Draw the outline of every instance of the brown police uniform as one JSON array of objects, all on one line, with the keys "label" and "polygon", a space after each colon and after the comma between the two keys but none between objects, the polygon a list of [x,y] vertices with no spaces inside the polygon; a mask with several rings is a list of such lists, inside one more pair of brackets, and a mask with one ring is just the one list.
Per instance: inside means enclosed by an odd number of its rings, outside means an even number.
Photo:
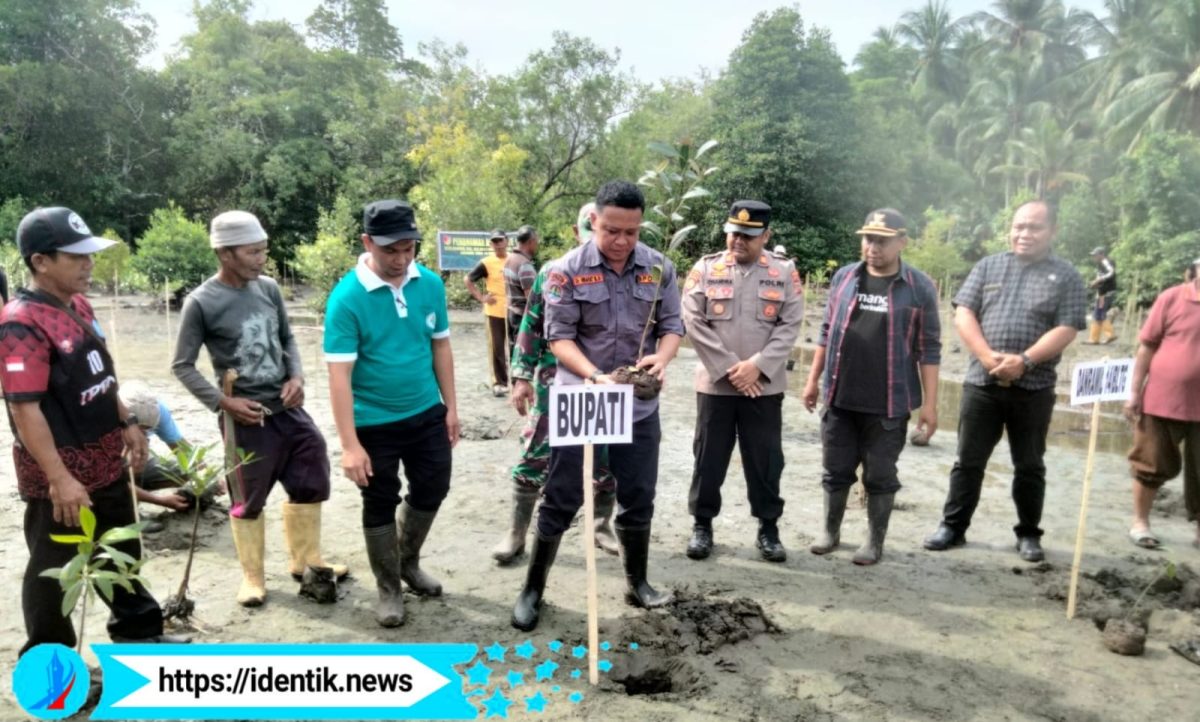
[{"label": "brown police uniform", "polygon": [[[699,520],[710,520],[720,512],[721,489],[736,438],[740,446],[752,515],[761,520],[773,521],[781,515],[784,503],[778,491],[784,463],[781,447],[781,404],[787,384],[786,365],[803,317],[803,298],[799,277],[791,261],[763,251],[757,260],[747,266],[739,265],[731,252],[724,251],[700,258],[685,281],[682,310],[688,334],[699,358],[694,379],[698,410],[694,444],[695,464],[689,498],[689,512]],[[761,370],[762,395],[753,399],[736,390],[727,378],[727,370],[737,362],[749,359]]]}]

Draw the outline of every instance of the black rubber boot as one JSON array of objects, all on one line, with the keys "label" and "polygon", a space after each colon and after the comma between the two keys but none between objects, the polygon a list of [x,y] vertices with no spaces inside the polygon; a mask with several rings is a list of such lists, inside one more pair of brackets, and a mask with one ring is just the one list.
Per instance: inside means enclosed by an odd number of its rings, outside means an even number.
[{"label": "black rubber boot", "polygon": [[661,607],[672,602],[675,598],[671,592],[661,593],[654,589],[647,581],[648,552],[650,539],[650,526],[641,529],[617,528],[616,532],[621,543],[627,584],[626,601],[633,606],[645,608]]},{"label": "black rubber boot", "polygon": [[840,530],[850,491],[849,486],[834,492],[824,491],[825,525],[823,536],[810,546],[810,551],[814,554],[822,555],[830,553],[840,545]]},{"label": "black rubber boot", "polygon": [[881,560],[883,546],[887,531],[890,517],[893,508],[894,494],[873,494],[868,495],[868,539],[857,551],[852,560],[854,564],[865,566],[874,565]]},{"label": "black rubber boot", "polygon": [[510,564],[525,552],[525,540],[532,517],[533,512],[539,496],[540,490],[517,486],[513,490],[513,504],[511,526],[502,539],[492,551],[492,557],[502,565]]},{"label": "black rubber boot", "polygon": [[397,532],[395,524],[390,524],[385,526],[363,529],[370,566],[376,580],[379,598],[375,608],[375,618],[382,627],[396,627],[403,624],[405,616],[400,575],[400,563]]},{"label": "black rubber boot", "polygon": [[531,631],[536,628],[549,570],[555,559],[562,536],[544,537],[535,533],[525,584],[517,599],[511,618],[512,626],[523,631]]},{"label": "black rubber boot", "polygon": [[399,539],[400,569],[401,577],[413,592],[425,596],[440,596],[442,592],[442,584],[419,568],[420,552],[437,513],[418,511],[404,502],[400,508],[398,521]]}]

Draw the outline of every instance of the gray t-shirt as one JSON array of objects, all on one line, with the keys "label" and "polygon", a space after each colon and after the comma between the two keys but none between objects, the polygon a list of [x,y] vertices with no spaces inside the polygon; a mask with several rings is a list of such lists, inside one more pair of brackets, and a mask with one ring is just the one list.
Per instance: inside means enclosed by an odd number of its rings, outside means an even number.
[{"label": "gray t-shirt", "polygon": [[234,386],[235,396],[262,402],[274,413],[282,409],[280,398],[282,386],[287,379],[302,375],[299,352],[287,318],[285,305],[277,284],[272,279],[263,277],[249,282],[245,288],[235,288],[222,283],[214,276],[192,291],[185,300],[172,370],[185,387],[208,408],[216,410],[223,393],[206,379],[195,366],[201,345],[207,349],[218,384],[226,369],[235,368],[239,374]]}]

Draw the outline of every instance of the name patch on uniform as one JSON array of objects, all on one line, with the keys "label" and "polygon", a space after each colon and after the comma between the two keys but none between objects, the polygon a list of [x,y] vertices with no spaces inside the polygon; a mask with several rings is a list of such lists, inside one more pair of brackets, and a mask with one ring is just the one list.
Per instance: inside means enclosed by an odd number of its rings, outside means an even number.
[{"label": "name patch on uniform", "polygon": [[17,373],[25,371],[25,366],[23,358],[19,357],[6,357],[5,361],[6,371],[10,373]]},{"label": "name patch on uniform", "polygon": [[783,296],[782,292],[778,290],[766,290],[761,293],[761,296],[769,300],[776,301],[782,300]]},{"label": "name patch on uniform", "polygon": [[636,274],[636,282],[639,284],[655,284],[655,279],[653,274],[650,274]]},{"label": "name patch on uniform", "polygon": [[716,299],[728,299],[732,298],[734,294],[734,290],[732,286],[710,286],[706,288],[705,293],[706,297]]},{"label": "name patch on uniform", "polygon": [[574,276],[572,280],[573,284],[578,286],[583,285],[590,285],[600,283],[602,283],[604,279],[602,274],[587,274]]},{"label": "name patch on uniform", "polygon": [[1002,287],[1002,283],[993,283],[984,285],[983,290],[984,293],[999,291]]}]

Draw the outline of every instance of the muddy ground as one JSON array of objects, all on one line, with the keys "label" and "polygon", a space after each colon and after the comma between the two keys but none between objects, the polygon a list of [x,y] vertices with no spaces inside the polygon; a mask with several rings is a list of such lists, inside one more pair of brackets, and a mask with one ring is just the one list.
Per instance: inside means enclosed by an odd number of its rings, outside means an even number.
[{"label": "muddy ground", "polygon": [[[663,400],[663,439],[651,561],[651,581],[676,590],[680,601],[670,609],[645,613],[625,606],[620,561],[599,554],[600,629],[612,666],[595,690],[568,674],[584,665],[568,653],[586,640],[584,555],[577,532],[568,534],[551,575],[542,624],[534,635],[519,634],[507,622],[525,567],[498,568],[488,555],[509,517],[507,469],[516,458],[519,423],[505,402],[489,394],[483,328],[473,313],[455,312],[453,332],[460,412],[471,435],[456,448],[451,492],[426,545],[423,566],[441,579],[446,593],[441,599],[408,598],[408,623],[388,631],[373,622],[374,590],[361,537],[358,494],[337,472],[324,524],[326,558],[348,563],[354,572],[337,604],[318,605],[300,598],[287,573],[278,506],[284,495],[274,492],[268,520],[268,604],[257,610],[240,609],[233,600],[240,574],[221,510],[205,512],[192,584],[198,642],[465,642],[513,647],[531,639],[540,651],[529,663],[509,653],[483,690],[490,698],[498,690],[516,702],[507,712],[514,718],[648,720],[1191,720],[1200,708],[1200,668],[1169,649],[1170,643],[1200,637],[1200,552],[1192,547],[1176,481],[1169,484],[1153,521],[1168,551],[1146,552],[1128,543],[1129,481],[1122,452],[1128,437],[1110,413],[1095,474],[1077,619],[1065,619],[1066,590],[1077,523],[1086,444],[1086,415],[1060,408],[1051,444],[1045,518],[1047,561],[1039,566],[1020,562],[1013,549],[1010,467],[1003,442],[994,459],[967,547],[940,554],[922,550],[921,539],[936,526],[954,453],[954,383],[943,384],[941,429],[927,448],[907,447],[900,460],[902,489],[881,566],[856,568],[849,559],[864,534],[864,512],[853,507],[846,516],[842,549],[824,558],[807,553],[821,518],[817,419],[796,400],[803,377],[795,373],[785,408],[784,541],[790,553],[786,564],[759,561],[737,458],[731,466],[725,508],[715,524],[716,553],[704,562],[684,557],[691,521],[686,512],[695,404],[689,381],[696,356],[686,348],[671,368]],[[216,421],[170,377],[165,317],[132,299],[117,314],[116,353],[121,379],[142,378],[168,400],[186,437],[203,443],[217,438]],[[27,556],[21,540],[21,512],[10,463],[0,463],[0,532],[8,542],[0,564],[0,583],[11,589],[0,630],[0,719],[23,719],[11,696],[9,671],[23,638],[17,591]],[[189,518],[167,514],[167,531],[147,539],[147,574],[160,600],[174,591],[182,574]],[[1120,657],[1104,649],[1095,620],[1124,616],[1170,558],[1179,563],[1178,578],[1156,583],[1131,616],[1149,621],[1148,649],[1143,657]],[[325,377],[317,353],[319,330],[301,327],[310,411],[330,439],[333,468],[339,463]],[[966,359],[948,331],[945,376],[961,375]],[[1129,346],[1074,348],[1071,356],[1130,355]],[[552,681],[534,682],[533,664],[549,658],[561,665]],[[541,715],[526,714],[524,699],[540,690],[550,701]],[[104,612],[99,609],[87,619],[90,640],[102,639]],[[522,687],[498,683],[508,669],[526,672]],[[107,328],[114,318],[101,300],[100,318]],[[552,639],[565,643],[558,653],[545,647]]]}]

